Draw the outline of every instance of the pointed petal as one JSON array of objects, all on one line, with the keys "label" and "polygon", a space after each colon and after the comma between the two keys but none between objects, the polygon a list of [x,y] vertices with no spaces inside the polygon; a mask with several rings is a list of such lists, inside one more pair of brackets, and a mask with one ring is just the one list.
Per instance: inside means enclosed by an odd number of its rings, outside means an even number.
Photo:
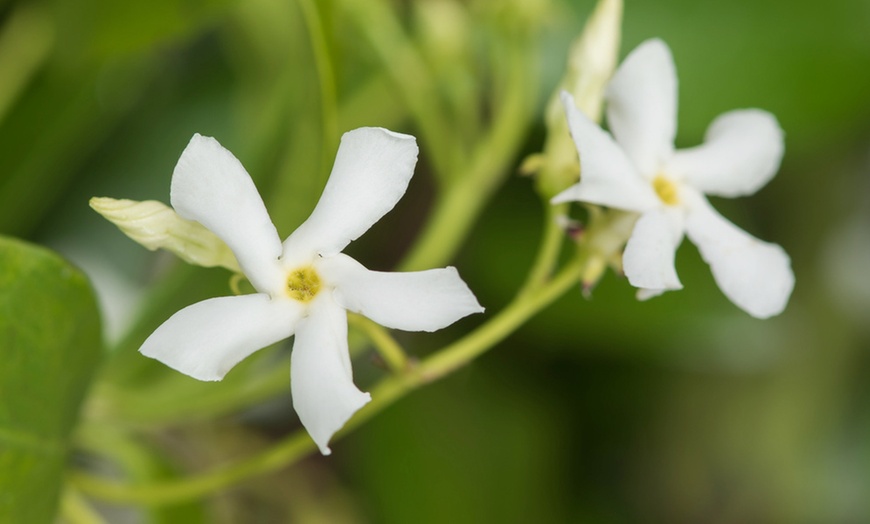
[{"label": "pointed petal", "polygon": [[651,39],[642,43],[627,56],[615,74],[606,91],[608,125],[616,139],[643,175],[650,177],[659,171],[672,152],[676,131],[677,109],[677,81],[676,70],[670,50],[664,42],[658,39]]},{"label": "pointed petal", "polygon": [[581,167],[581,181],[556,196],[551,200],[553,204],[571,201],[578,201],[609,206],[620,209],[641,212],[651,209],[659,205],[659,200],[650,184],[639,175],[620,147],[615,143],[610,135],[586,117],[576,106],[570,94],[563,92],[562,97],[571,134],[578,151]]},{"label": "pointed petal", "polygon": [[322,270],[325,278],[335,285],[334,296],[338,304],[348,310],[359,313],[386,327],[408,331],[433,331],[441,329],[470,314],[484,312],[476,298],[453,267],[414,272],[378,272],[369,270],[350,257],[340,254],[323,260],[318,266]]},{"label": "pointed petal", "polygon": [[670,291],[667,289],[655,289],[639,288],[636,293],[636,299],[639,301],[646,301],[657,296],[661,295],[667,291]]},{"label": "pointed petal", "polygon": [[284,243],[285,256],[292,257],[298,253],[308,256],[315,253],[330,256],[340,252],[352,241],[359,237],[391,209],[405,193],[417,160],[418,148],[414,137],[389,131],[382,128],[360,128],[343,134],[332,172],[320,200],[311,215]]},{"label": "pointed petal", "polygon": [[775,117],[766,111],[754,109],[732,111],[719,116],[707,130],[704,144],[697,147],[675,152],[667,168],[667,172],[680,176],[689,184],[706,194],[731,197],[753,194],[767,183],[777,173],[784,151],[784,134]]},{"label": "pointed petal", "polygon": [[239,296],[213,298],[189,306],[177,312],[159,327],[142,345],[140,352],[198,380],[209,381],[221,380],[232,367],[255,351],[293,335],[294,328],[303,311],[298,303],[288,300],[271,300],[265,293]]},{"label": "pointed petal", "polygon": [[328,443],[334,433],[341,429],[350,417],[371,399],[370,394],[362,392],[354,385],[348,349],[346,312],[327,295],[323,294],[311,306],[308,316],[298,323],[291,359],[291,388],[294,407],[303,425],[324,455],[330,454]]},{"label": "pointed petal", "polygon": [[683,287],[676,273],[674,261],[676,250],[682,240],[683,232],[682,218],[678,211],[655,210],[643,214],[636,223],[632,235],[628,241],[623,256],[623,269],[631,284],[636,287],[650,290],[638,298],[646,299],[661,293],[665,290],[675,290]]},{"label": "pointed petal", "polygon": [[758,240],[719,215],[701,195],[687,215],[686,225],[689,238],[697,245],[703,258],[710,266],[715,280],[722,291],[732,302],[757,318],[766,318],[780,313],[785,307],[794,285],[794,277],[788,256],[780,246]]},{"label": "pointed petal", "polygon": [[213,138],[195,134],[183,152],[173,172],[171,187],[171,204],[182,218],[198,222],[222,239],[232,250],[246,276],[258,291],[269,292],[282,280],[282,274],[278,259],[281,254],[281,243],[253,181],[239,161]]}]

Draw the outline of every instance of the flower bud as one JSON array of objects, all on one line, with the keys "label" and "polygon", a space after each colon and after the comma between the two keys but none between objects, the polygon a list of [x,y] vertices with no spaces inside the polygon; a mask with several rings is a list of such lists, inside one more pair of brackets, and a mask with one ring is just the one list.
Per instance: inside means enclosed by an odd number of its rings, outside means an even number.
[{"label": "flower bud", "polygon": [[619,45],[622,14],[622,0],[599,0],[597,7],[587,22],[584,30],[570,48],[566,74],[548,103],[545,115],[548,131],[537,179],[537,188],[542,197],[548,200],[577,181],[580,174],[576,150],[569,133],[559,94],[563,90],[572,94],[579,108],[592,120],[600,122],[605,88],[616,67]]},{"label": "flower bud", "polygon": [[237,261],[229,247],[218,237],[199,223],[182,218],[170,207],[156,201],[137,201],[94,196],[89,203],[91,208],[118,227],[125,234],[136,242],[153,251],[160,248],[170,251],[189,263],[205,267],[221,266],[235,272],[241,271]]}]

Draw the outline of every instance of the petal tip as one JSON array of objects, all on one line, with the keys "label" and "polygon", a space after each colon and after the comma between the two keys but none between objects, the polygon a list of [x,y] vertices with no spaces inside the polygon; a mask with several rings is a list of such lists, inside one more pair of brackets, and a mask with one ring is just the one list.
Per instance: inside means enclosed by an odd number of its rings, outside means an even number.
[{"label": "petal tip", "polygon": [[399,140],[416,142],[416,138],[412,135],[397,132],[381,127],[376,128],[381,131],[387,135],[391,137]]},{"label": "petal tip", "polygon": [[653,59],[663,59],[667,61],[673,62],[672,52],[669,46],[664,40],[659,37],[653,37],[644,41],[635,48],[630,54],[631,55],[644,56],[646,60]]},{"label": "petal tip", "polygon": [[148,344],[146,339],[146,341],[139,350],[140,354],[146,357],[156,360],[178,372],[200,381],[207,382],[217,382],[222,381],[226,373],[221,374],[216,370],[208,369],[201,366],[193,365],[189,366],[182,362],[176,362],[171,359],[165,358],[165,356]]},{"label": "petal tip", "polygon": [[579,183],[564,190],[556,195],[550,199],[550,204],[554,205],[571,202],[578,201],[577,196],[576,196],[579,189]]}]

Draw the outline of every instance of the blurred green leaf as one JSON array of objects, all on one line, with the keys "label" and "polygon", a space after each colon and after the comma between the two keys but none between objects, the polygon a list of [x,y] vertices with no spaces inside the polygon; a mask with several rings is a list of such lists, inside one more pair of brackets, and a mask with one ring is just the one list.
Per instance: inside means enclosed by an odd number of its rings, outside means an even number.
[{"label": "blurred green leaf", "polygon": [[192,2],[179,2],[171,0],[155,0],[147,3],[131,2],[115,2],[108,0],[56,0],[54,6],[60,39],[65,43],[66,48],[60,50],[64,59],[74,61],[91,59],[100,62],[153,49],[155,45],[177,42],[195,35],[205,27],[218,24],[234,2],[230,0],[203,0]]},{"label": "blurred green leaf", "polygon": [[68,439],[77,417],[79,405],[101,354],[99,313],[91,288],[85,277],[52,252],[12,239],[0,237],[0,350],[4,364],[0,368],[0,515],[0,522],[52,522],[68,451]]}]

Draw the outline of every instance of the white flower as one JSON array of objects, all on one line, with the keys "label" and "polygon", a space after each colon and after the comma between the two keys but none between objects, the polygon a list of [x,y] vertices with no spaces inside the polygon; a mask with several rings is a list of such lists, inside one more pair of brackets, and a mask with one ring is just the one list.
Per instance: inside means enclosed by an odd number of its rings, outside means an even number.
[{"label": "white flower", "polygon": [[414,137],[378,128],[361,128],[343,135],[331,176],[312,215],[282,244],[252,180],[239,161],[213,138],[195,135],[180,157],[171,179],[171,203],[181,217],[197,221],[221,238],[230,248],[257,293],[208,299],[184,308],[161,325],[142,345],[140,352],[199,380],[220,380],[237,363],[255,351],[295,334],[291,363],[291,387],[294,407],[301,421],[323,454],[329,454],[328,440],[371,397],[354,386],[348,350],[346,310],[358,312],[387,327],[412,331],[435,331],[467,315],[483,310],[453,267],[408,273],[390,273],[370,271],[341,251],[390,210],[403,195],[413,173],[418,151]]},{"label": "white flower", "polygon": [[774,116],[758,109],[735,110],[719,116],[707,130],[704,145],[675,152],[677,85],[676,71],[669,48],[660,39],[647,40],[628,56],[612,78],[607,91],[607,119],[613,137],[581,113],[568,93],[561,94],[571,131],[581,161],[581,181],[553,198],[552,202],[582,201],[640,213],[623,255],[624,271],[631,284],[639,288],[638,297],[643,299],[682,287],[674,266],[674,254],[685,233],[698,247],[702,256],[710,265],[718,286],[731,301],[755,317],[766,318],[782,312],[795,285],[789,257],[780,246],[760,241],[730,223],[714,210],[703,194],[731,197],[752,194],[767,183],[777,171],[784,151],[783,134]]}]

